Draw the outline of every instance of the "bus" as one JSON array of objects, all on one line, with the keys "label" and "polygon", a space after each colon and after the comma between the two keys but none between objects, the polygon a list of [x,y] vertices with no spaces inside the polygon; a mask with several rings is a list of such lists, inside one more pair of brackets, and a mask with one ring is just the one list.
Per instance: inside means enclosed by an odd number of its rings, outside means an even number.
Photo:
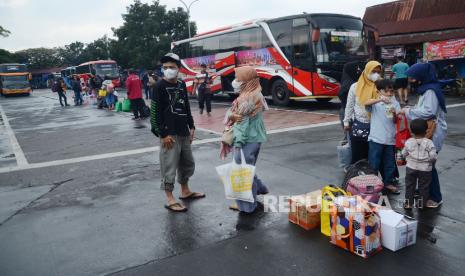
[{"label": "bus", "polygon": [[72,67],[68,67],[60,71],[61,75],[65,83],[69,90],[70,89],[72,88],[71,84],[71,80],[72,76],[76,73],[76,67],[74,66],[70,66]]},{"label": "bus", "polygon": [[103,80],[112,80],[113,85],[116,87],[121,87],[121,80],[119,72],[117,63],[112,60],[98,60],[96,61],[91,61],[83,63],[75,67],[75,72],[85,83],[92,76],[99,76]]},{"label": "bus", "polygon": [[32,91],[30,81],[32,77],[27,68],[26,64],[6,63],[4,64],[0,64],[0,94],[4,95],[19,94],[29,95]]},{"label": "bus", "polygon": [[235,94],[231,84],[234,77],[234,68],[246,65],[254,66],[257,70],[262,88],[262,93],[266,96],[271,96],[275,105],[288,105],[290,100],[311,99],[326,102],[337,96],[340,86],[340,81],[343,66],[346,62],[356,60],[366,60],[374,56],[376,30],[372,27],[363,23],[360,18],[347,15],[333,14],[307,14],[303,14],[271,19],[260,19],[218,29],[200,34],[192,38],[178,41],[172,43],[172,51],[180,56],[182,65],[180,71],[180,75],[186,82],[189,92],[195,94],[192,90],[194,80],[200,69],[201,63],[206,65],[213,79],[212,92],[216,93],[221,91],[228,94]]}]

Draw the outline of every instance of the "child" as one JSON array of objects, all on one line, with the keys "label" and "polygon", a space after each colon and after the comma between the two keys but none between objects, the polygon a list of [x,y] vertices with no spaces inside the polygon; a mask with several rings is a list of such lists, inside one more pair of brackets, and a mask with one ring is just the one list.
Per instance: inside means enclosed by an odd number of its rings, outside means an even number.
[{"label": "child", "polygon": [[368,137],[369,147],[368,160],[370,165],[374,170],[379,171],[383,177],[383,181],[386,190],[394,194],[400,194],[397,188],[394,184],[395,180],[396,162],[395,156],[396,132],[396,113],[400,111],[400,106],[394,96],[394,92],[393,83],[389,80],[383,79],[375,82],[378,92],[378,98],[370,100],[366,103],[367,112],[370,112],[370,133]]},{"label": "child", "polygon": [[404,149],[402,151],[402,155],[406,157],[407,163],[405,180],[406,188],[404,208],[407,209],[411,209],[414,204],[414,192],[418,182],[418,186],[420,194],[418,207],[423,208],[425,199],[427,201],[429,194],[429,188],[432,178],[432,166],[438,156],[432,140],[425,138],[426,132],[428,127],[427,125],[427,121],[422,119],[416,119],[411,121],[410,126],[411,131],[415,137],[414,138],[410,138],[406,141]]}]

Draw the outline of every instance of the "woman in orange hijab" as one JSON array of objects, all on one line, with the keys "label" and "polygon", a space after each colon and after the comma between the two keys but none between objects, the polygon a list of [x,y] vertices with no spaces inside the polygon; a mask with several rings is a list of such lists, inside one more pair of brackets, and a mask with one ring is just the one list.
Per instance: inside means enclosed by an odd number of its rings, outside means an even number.
[{"label": "woman in orange hijab", "polygon": [[375,84],[375,81],[381,78],[381,72],[382,68],[380,63],[376,61],[369,61],[366,65],[364,70],[357,82],[353,84],[350,88],[347,100],[344,119],[344,128],[346,131],[350,131],[350,136],[352,151],[352,164],[360,160],[368,158],[368,139],[370,127],[370,115],[367,111],[365,105],[368,100],[378,98],[377,91]]}]

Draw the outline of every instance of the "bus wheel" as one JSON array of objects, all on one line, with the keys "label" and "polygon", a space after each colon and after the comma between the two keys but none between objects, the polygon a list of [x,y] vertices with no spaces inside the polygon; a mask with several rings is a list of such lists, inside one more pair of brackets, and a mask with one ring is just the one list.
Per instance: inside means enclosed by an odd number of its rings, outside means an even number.
[{"label": "bus wheel", "polygon": [[320,103],[327,103],[331,101],[333,99],[331,98],[317,98],[316,100]]},{"label": "bus wheel", "polygon": [[273,103],[277,105],[283,106],[287,106],[289,104],[290,98],[290,93],[284,80],[279,79],[279,80],[274,81],[272,85],[272,95]]}]

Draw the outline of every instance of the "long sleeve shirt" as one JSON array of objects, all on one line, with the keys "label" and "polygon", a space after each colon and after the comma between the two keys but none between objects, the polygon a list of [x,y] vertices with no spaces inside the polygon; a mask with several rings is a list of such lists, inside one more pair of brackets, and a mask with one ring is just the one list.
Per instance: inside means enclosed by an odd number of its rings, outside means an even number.
[{"label": "long sleeve shirt", "polygon": [[358,121],[365,123],[370,123],[370,119],[367,112],[366,108],[361,106],[359,103],[355,93],[356,91],[356,87],[357,83],[354,83],[350,88],[348,93],[347,102],[345,110],[344,122],[344,126],[348,126],[349,125],[351,120],[355,119]]},{"label": "long sleeve shirt", "polygon": [[441,150],[445,139],[447,134],[447,124],[445,118],[445,112],[439,107],[438,100],[433,90],[427,90],[419,99],[417,105],[413,108],[407,109],[406,114],[408,120],[421,119],[427,120],[436,117],[436,128],[432,140],[434,144],[437,151]]},{"label": "long sleeve shirt", "polygon": [[163,138],[169,135],[176,136],[190,136],[190,130],[195,129],[193,118],[191,112],[187,91],[185,83],[179,80],[175,83],[171,83],[163,79],[155,85],[152,102],[151,103],[151,122],[152,132],[158,133],[161,138]]},{"label": "long sleeve shirt", "polygon": [[437,159],[437,153],[435,147],[433,143],[430,139],[424,138],[419,139],[411,138],[406,141],[404,149],[402,151],[402,155],[406,157],[407,162],[406,166],[410,168],[415,170],[426,171],[431,171],[433,162]]}]

